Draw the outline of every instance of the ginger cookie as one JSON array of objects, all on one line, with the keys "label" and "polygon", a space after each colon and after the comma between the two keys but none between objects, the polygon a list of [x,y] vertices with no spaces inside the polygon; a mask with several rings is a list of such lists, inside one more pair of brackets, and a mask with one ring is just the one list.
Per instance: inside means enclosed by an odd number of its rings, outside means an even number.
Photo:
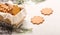
[{"label": "ginger cookie", "polygon": [[49,15],[52,14],[53,10],[50,8],[45,8],[41,10],[41,13],[45,15]]},{"label": "ginger cookie", "polygon": [[11,13],[14,15],[16,15],[20,10],[21,12],[21,7],[20,9],[17,5],[13,5],[13,8]]},{"label": "ginger cookie", "polygon": [[39,16],[33,16],[35,17],[31,18],[31,22],[34,24],[40,25],[39,24],[43,23],[44,20],[43,17]]}]

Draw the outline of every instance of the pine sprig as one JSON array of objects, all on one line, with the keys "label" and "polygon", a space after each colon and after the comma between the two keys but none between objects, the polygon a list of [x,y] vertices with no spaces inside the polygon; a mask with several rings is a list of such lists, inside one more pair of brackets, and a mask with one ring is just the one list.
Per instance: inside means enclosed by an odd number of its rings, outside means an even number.
[{"label": "pine sprig", "polygon": [[15,32],[20,33],[32,32],[32,28],[28,29],[24,28],[19,28],[21,29],[16,29]]},{"label": "pine sprig", "polygon": [[45,1],[46,0],[31,0],[36,3],[37,3]]},{"label": "pine sprig", "polygon": [[24,2],[24,0],[17,0],[17,4],[23,4]]}]

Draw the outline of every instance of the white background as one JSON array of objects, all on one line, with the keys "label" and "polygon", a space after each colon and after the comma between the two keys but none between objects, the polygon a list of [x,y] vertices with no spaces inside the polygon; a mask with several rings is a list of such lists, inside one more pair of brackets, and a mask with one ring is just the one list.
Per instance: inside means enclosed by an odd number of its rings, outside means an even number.
[{"label": "white background", "polygon": [[[36,4],[34,4],[34,3],[30,1],[25,4],[25,8],[27,13],[27,16],[25,20],[26,20],[26,24],[25,22],[26,25],[25,26],[29,28],[33,28],[33,31],[30,33],[18,34],[13,34],[16,35],[60,35],[60,0],[46,0],[46,1]],[[45,21],[41,24],[39,25],[35,25],[30,22],[31,18],[35,16],[42,16],[43,17]],[[41,11],[42,8],[47,8],[45,7],[50,8],[52,8],[53,12],[54,13],[49,16],[46,16],[42,15],[40,11]]]}]

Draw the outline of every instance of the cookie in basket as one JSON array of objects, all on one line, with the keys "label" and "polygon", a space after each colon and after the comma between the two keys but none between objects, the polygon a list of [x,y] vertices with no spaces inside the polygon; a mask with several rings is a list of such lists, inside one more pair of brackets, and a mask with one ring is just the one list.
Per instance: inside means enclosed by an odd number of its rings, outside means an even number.
[{"label": "cookie in basket", "polygon": [[11,13],[14,15],[15,15],[19,12],[21,11],[21,7],[20,9],[17,5],[13,5],[13,8]]}]

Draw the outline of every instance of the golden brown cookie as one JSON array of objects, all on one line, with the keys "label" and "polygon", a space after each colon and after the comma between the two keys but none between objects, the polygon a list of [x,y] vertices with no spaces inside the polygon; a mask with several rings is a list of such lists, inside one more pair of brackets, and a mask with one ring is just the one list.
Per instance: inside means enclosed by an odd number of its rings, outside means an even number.
[{"label": "golden brown cookie", "polygon": [[8,7],[7,11],[10,12],[12,10],[13,6],[13,5],[6,3],[4,4],[8,6]]},{"label": "golden brown cookie", "polygon": [[13,8],[11,13],[14,15],[16,15],[20,10],[20,9],[17,5],[13,5]]},{"label": "golden brown cookie", "polygon": [[44,20],[43,17],[39,16],[34,16],[31,20],[32,23],[35,24],[39,25],[39,24],[43,23]]},{"label": "golden brown cookie", "polygon": [[5,11],[6,13],[9,7],[8,6],[4,4],[0,4],[0,11],[5,13]]},{"label": "golden brown cookie", "polygon": [[8,6],[4,4],[1,4],[1,7],[7,9],[8,9]]},{"label": "golden brown cookie", "polygon": [[49,15],[52,14],[53,10],[50,8],[45,8],[41,10],[41,13],[45,15]]}]

